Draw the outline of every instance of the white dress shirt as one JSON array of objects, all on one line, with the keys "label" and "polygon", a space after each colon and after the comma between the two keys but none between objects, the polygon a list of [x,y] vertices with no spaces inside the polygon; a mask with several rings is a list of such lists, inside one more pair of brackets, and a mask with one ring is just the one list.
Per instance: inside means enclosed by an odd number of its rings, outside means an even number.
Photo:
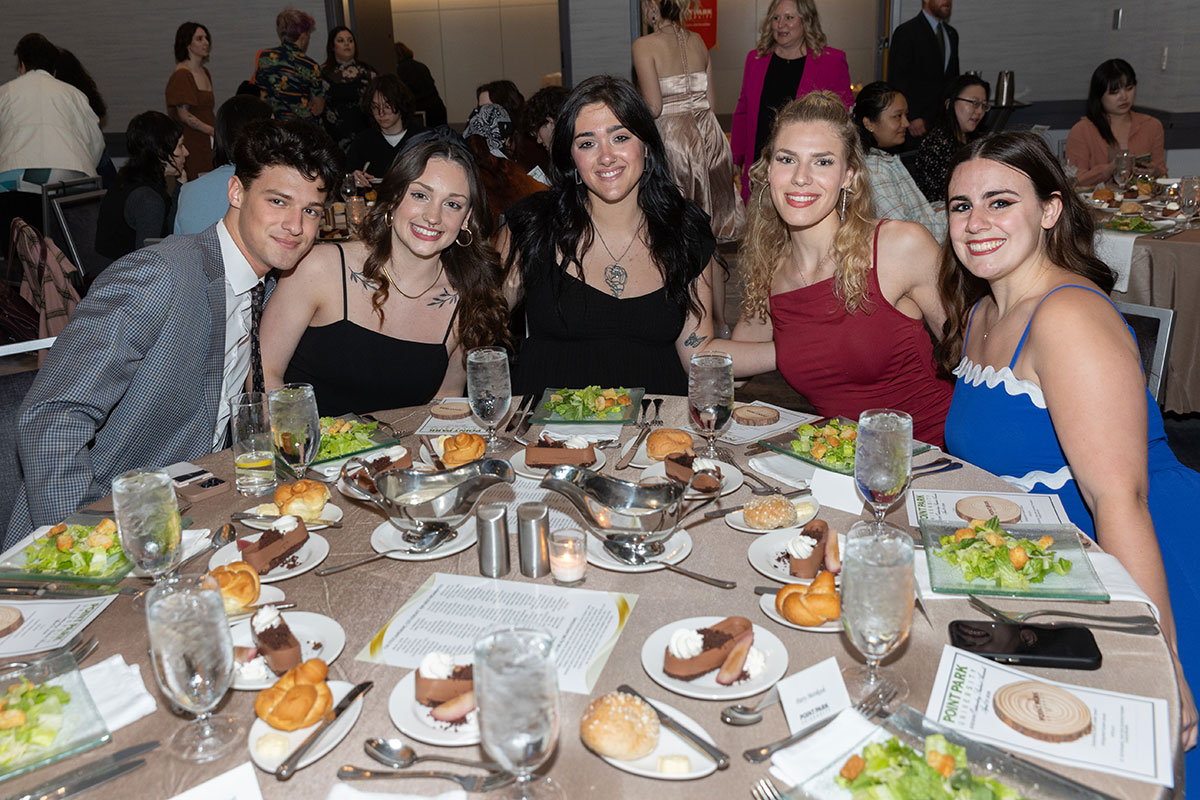
[{"label": "white dress shirt", "polygon": [[224,265],[225,301],[226,316],[223,376],[212,449],[216,451],[224,447],[231,413],[228,400],[245,390],[245,383],[250,370],[250,346],[252,290],[263,281],[253,270],[221,220],[216,225]]}]

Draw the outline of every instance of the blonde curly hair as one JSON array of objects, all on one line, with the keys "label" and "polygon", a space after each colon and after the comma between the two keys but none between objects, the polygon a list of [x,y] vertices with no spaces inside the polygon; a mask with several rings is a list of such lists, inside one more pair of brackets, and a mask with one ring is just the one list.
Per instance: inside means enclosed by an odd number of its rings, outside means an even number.
[{"label": "blonde curly hair", "polygon": [[[827,43],[827,39],[821,27],[818,13],[813,0],[791,0],[796,6],[804,34],[804,43],[807,50],[815,55],[821,55]],[[772,0],[767,12],[760,27],[760,34],[757,46],[758,56],[764,56],[771,52],[774,46],[774,38],[771,22],[782,0]]]},{"label": "blonde curly hair", "polygon": [[869,272],[873,267],[873,198],[856,127],[839,97],[832,92],[825,90],[810,93],[787,104],[777,114],[768,144],[750,171],[751,185],[747,233],[741,248],[741,259],[745,266],[743,316],[768,321],[769,296],[774,274],[790,252],[789,230],[776,209],[769,190],[768,174],[778,135],[785,126],[803,123],[822,123],[828,125],[843,143],[847,166],[853,173],[848,190],[845,213],[833,240],[833,255],[836,266],[834,290],[848,312],[853,313],[865,304]]}]

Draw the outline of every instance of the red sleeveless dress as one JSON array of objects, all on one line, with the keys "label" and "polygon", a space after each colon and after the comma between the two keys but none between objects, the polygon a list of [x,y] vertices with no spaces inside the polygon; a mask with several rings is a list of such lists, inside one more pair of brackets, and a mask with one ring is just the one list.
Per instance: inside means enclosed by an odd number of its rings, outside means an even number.
[{"label": "red sleeveless dress", "polygon": [[788,384],[811,402],[821,415],[841,415],[855,420],[863,410],[884,407],[903,410],[913,417],[915,439],[944,447],[944,425],[953,392],[953,384],[936,376],[932,341],[921,320],[911,318],[896,309],[882,296],[876,272],[879,228],[877,224],[865,303],[855,313],[849,313],[833,290],[833,278],[769,297],[769,309],[772,317],[777,367]]}]

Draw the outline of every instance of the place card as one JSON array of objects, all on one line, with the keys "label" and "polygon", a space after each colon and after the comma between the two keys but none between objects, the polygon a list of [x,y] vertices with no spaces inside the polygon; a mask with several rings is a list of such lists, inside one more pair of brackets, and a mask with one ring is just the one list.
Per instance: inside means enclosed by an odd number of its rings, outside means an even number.
[{"label": "place card", "polygon": [[1054,681],[945,645],[925,715],[980,742],[1067,766],[1089,769],[1172,787],[1174,779],[1171,758],[1169,705],[1165,699],[1133,695]]},{"label": "place card", "polygon": [[76,599],[41,599],[6,597],[0,600],[0,604],[14,607],[21,613],[22,622],[16,630],[0,638],[0,658],[6,659],[56,648],[66,644],[116,599],[114,594],[97,597],[93,596]]},{"label": "place card", "polygon": [[263,796],[259,787],[256,771],[251,762],[247,761],[239,766],[175,796],[172,800],[262,800]]},{"label": "place card", "polygon": [[829,657],[778,682],[780,701],[791,732],[795,732],[814,723],[833,716],[850,706],[850,699],[838,663],[834,657]]},{"label": "place card", "polygon": [[[427,414],[426,420],[413,433],[418,436],[427,435],[434,437],[442,435],[452,435],[463,432],[482,434],[486,432],[475,420],[473,415],[455,420],[442,420]],[[439,402],[455,401],[469,404],[468,397],[444,397]],[[516,409],[515,402],[511,408]],[[501,424],[505,424],[507,417]]]},{"label": "place card", "polygon": [[999,492],[924,490],[910,489],[906,504],[909,524],[917,529],[921,520],[968,523],[955,509],[960,500],[976,497],[995,497],[1015,503],[1020,510],[1018,522],[1041,524],[1072,524],[1060,498],[1054,494],[1028,494],[1020,492]]},{"label": "place card", "polygon": [[739,404],[738,407],[749,406],[759,406],[772,409],[780,413],[779,420],[771,425],[755,426],[739,424],[735,419],[731,421],[729,427],[719,439],[723,443],[738,445],[749,444],[768,437],[776,433],[797,427],[802,424],[819,419],[818,415],[799,412],[761,401],[756,401],[746,404]]}]

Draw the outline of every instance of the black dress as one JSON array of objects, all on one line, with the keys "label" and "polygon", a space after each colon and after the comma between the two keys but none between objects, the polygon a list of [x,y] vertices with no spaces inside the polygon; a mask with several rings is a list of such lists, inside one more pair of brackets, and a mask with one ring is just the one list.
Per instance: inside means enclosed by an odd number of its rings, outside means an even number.
[{"label": "black dress", "polygon": [[953,156],[962,145],[956,140],[948,128],[943,123],[923,138],[913,162],[912,175],[918,187],[931,203],[942,203],[946,198],[949,164]]},{"label": "black dress", "polygon": [[[687,377],[675,346],[687,318],[686,309],[670,300],[665,287],[638,297],[618,298],[593,287],[557,266],[552,254],[528,254],[521,252],[528,333],[513,373],[513,393],[541,393],[546,388],[581,388],[592,384],[607,387],[644,387],[650,394],[687,395]],[[544,199],[551,193],[543,193],[527,198],[511,208],[508,218],[515,243],[520,241],[523,227],[530,224],[546,224],[521,210],[548,205]],[[710,231],[701,231],[708,236],[702,249],[707,255],[687,267],[689,282],[701,275],[717,246]]]},{"label": "black dress", "polygon": [[343,319],[328,325],[307,328],[300,340],[284,375],[284,383],[301,382],[313,385],[320,415],[327,416],[421,405],[432,400],[443,380],[450,360],[445,345],[457,313],[456,305],[441,343],[416,342],[394,338],[349,321],[344,254],[338,245],[342,260],[343,296]]},{"label": "black dress", "polygon": [[380,177],[384,176],[396,157],[411,142],[414,137],[426,129],[415,122],[406,127],[403,137],[394,146],[388,143],[381,131],[375,126],[362,131],[354,137],[347,151],[346,165],[349,170],[360,170],[367,166],[369,174]]}]

